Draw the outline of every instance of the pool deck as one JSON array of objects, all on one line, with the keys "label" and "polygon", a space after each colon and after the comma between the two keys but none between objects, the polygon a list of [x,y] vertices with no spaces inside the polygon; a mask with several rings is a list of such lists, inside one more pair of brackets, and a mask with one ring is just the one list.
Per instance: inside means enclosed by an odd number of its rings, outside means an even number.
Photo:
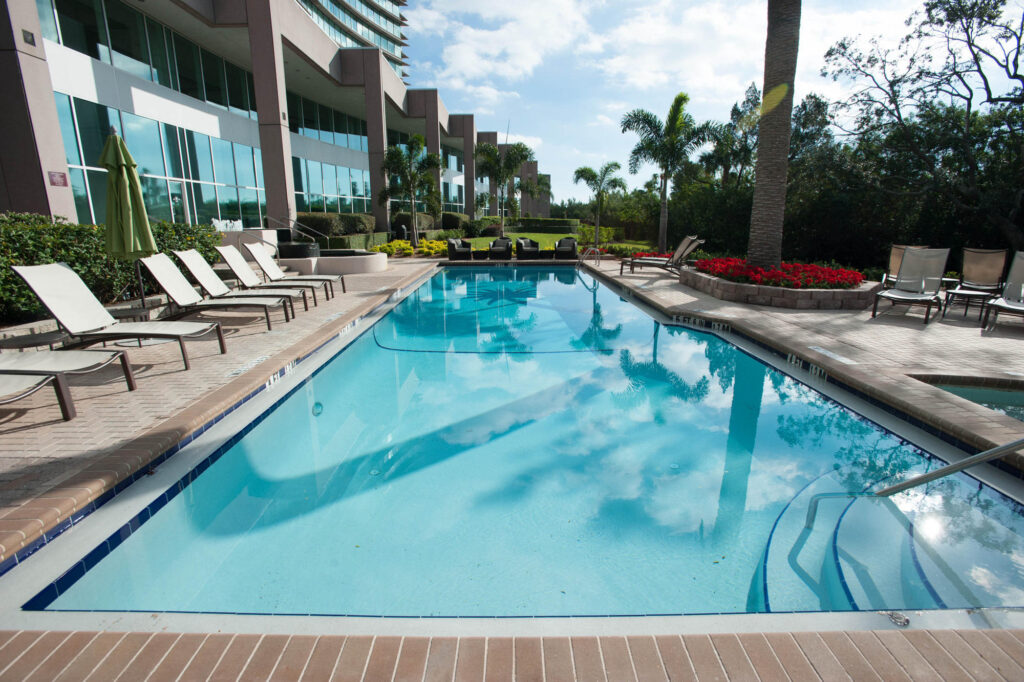
[{"label": "pool deck", "polygon": [[[404,636],[325,635],[297,629],[294,634],[206,634],[182,628],[174,632],[15,631],[0,619],[0,679],[263,679],[467,680],[492,679],[664,680],[669,679],[1024,679],[1024,633],[1015,630],[917,629],[834,630],[799,633],[768,632],[752,618],[749,633],[667,635],[656,632],[571,637],[454,637]],[[347,276],[348,291],[285,324],[278,314],[273,332],[267,333],[262,319],[251,315],[210,314],[225,326],[229,353],[220,356],[215,341],[189,342],[192,370],[184,372],[176,343],[128,349],[139,389],[128,394],[116,366],[70,380],[78,415],[71,423],[62,421],[51,389],[0,409],[0,563],[72,517],[214,417],[265,385],[273,375],[345,331],[348,325],[431,271],[437,261],[396,260],[385,273]],[[624,293],[672,316],[711,321],[809,363],[843,383],[980,449],[1024,437],[1024,425],[914,378],[973,377],[994,386],[1024,381],[1024,319],[1008,317],[992,331],[981,331],[973,311],[965,320],[959,308],[925,326],[922,309],[898,307],[870,320],[870,311],[817,311],[770,308],[723,302],[685,287],[660,270],[642,270],[619,277],[617,262],[601,262],[599,275],[624,287]],[[531,636],[529,621],[519,621]]]}]

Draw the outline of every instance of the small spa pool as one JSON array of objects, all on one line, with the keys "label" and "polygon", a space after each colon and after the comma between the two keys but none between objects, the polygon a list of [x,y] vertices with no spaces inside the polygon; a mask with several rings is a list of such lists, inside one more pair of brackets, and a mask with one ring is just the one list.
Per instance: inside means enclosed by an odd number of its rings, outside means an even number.
[{"label": "small spa pool", "polygon": [[206,469],[169,489],[159,510],[134,518],[28,603],[27,609],[438,617],[589,616],[1005,606],[1024,606],[1024,521],[1017,503],[964,474],[881,501],[831,497],[822,502],[813,528],[803,528],[807,507],[817,494],[862,491],[943,465],[912,444],[711,333],[664,324],[573,267],[455,267],[440,271],[217,452]]},{"label": "small spa pool", "polygon": [[986,387],[940,384],[936,384],[937,387],[1005,415],[1024,421],[1024,390],[1012,390]]}]

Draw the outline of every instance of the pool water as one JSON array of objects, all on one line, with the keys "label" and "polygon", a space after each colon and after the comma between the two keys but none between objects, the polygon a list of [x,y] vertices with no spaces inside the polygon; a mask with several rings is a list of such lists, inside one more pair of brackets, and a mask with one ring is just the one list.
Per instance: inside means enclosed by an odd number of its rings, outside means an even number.
[{"label": "pool water", "polygon": [[1024,391],[957,385],[936,385],[942,389],[998,412],[1012,417],[1019,420],[1024,421]]},{"label": "pool water", "polygon": [[47,607],[52,610],[115,610],[399,616],[540,616],[668,614],[869,608],[886,599],[889,608],[1023,604],[1021,516],[1015,504],[964,476],[900,496],[887,506],[864,500],[824,501],[813,533],[800,535],[808,496],[820,491],[853,490],[940,465],[911,445],[711,334],[663,325],[574,267],[443,269],[329,362],[186,488]]}]

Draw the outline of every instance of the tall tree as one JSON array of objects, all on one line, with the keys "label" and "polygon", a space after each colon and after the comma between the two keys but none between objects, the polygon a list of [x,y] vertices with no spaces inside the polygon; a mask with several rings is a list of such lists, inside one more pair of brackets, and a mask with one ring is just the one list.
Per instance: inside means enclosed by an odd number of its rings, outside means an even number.
[{"label": "tall tree", "polygon": [[764,94],[759,125],[754,194],[751,213],[747,260],[749,264],[765,267],[776,267],[780,264],[786,192],[794,82],[799,42],[801,0],[768,0],[768,17],[763,90]]},{"label": "tall tree", "polygon": [[717,127],[711,123],[696,125],[693,118],[683,110],[689,99],[687,93],[679,93],[675,98],[664,123],[651,112],[641,109],[636,109],[625,114],[621,122],[622,132],[634,132],[640,137],[639,141],[631,152],[629,162],[629,172],[635,174],[643,163],[652,163],[660,169],[660,188],[661,208],[658,232],[658,248],[663,252],[667,250],[668,202],[668,185],[670,180],[700,147],[713,140]]},{"label": "tall tree", "polygon": [[753,83],[747,89],[743,102],[734,104],[730,116],[730,121],[721,126],[715,139],[713,148],[700,156],[700,161],[709,173],[721,173],[721,185],[739,187],[748,175],[754,160],[757,143],[758,116],[761,105],[760,92]]},{"label": "tall tree", "polygon": [[595,249],[599,247],[599,233],[601,222],[601,217],[607,195],[613,190],[626,191],[627,187],[623,179],[614,174],[622,168],[620,163],[613,161],[606,163],[597,171],[587,166],[577,168],[574,173],[574,183],[583,182],[594,194],[596,221],[594,240]]},{"label": "tall tree", "polygon": [[432,189],[436,192],[436,181],[432,172],[440,167],[441,163],[439,155],[432,153],[425,153],[426,140],[420,135],[413,135],[405,147],[391,146],[386,151],[383,164],[383,169],[389,179],[388,185],[379,193],[379,202],[383,205],[393,198],[408,201],[410,206],[412,244],[413,248],[418,248],[418,231],[416,202],[429,196]]},{"label": "tall tree", "polygon": [[489,143],[480,143],[476,145],[475,152],[478,173],[488,176],[496,184],[498,191],[497,199],[500,219],[499,228],[499,236],[504,236],[504,226],[505,204],[514,191],[514,186],[510,189],[523,164],[534,159],[534,154],[531,148],[522,142],[509,145],[504,145],[501,149]]}]

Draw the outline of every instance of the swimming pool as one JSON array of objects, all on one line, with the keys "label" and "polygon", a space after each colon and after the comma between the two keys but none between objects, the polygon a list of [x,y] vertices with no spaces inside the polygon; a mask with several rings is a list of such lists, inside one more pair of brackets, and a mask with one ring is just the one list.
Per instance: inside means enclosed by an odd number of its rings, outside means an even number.
[{"label": "swimming pool", "polygon": [[860,499],[824,502],[813,529],[803,531],[804,513],[813,494],[857,490],[940,465],[910,444],[712,334],[663,324],[587,276],[565,267],[466,268],[443,269],[271,410],[153,515],[134,519],[30,603],[30,609],[401,616],[558,616],[723,613],[1022,605],[1021,514],[1014,502],[962,475],[881,503]]},{"label": "swimming pool", "polygon": [[937,387],[998,412],[1024,422],[1024,391],[998,388],[975,386],[944,384],[936,384]]}]

